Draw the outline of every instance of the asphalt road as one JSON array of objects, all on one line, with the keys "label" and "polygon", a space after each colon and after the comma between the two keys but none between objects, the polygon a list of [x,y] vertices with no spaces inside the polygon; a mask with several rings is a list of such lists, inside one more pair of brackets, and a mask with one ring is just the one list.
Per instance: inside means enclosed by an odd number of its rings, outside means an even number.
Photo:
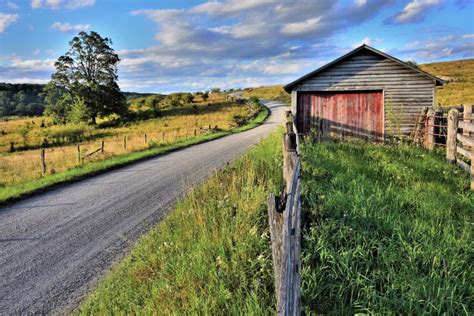
[{"label": "asphalt road", "polygon": [[96,282],[112,265],[124,255],[140,234],[163,217],[179,197],[185,193],[186,189],[209,176],[212,172],[244,153],[248,148],[257,143],[281,122],[286,108],[277,102],[265,101],[266,105],[272,110],[272,114],[264,124],[254,129],[184,149],[125,167],[72,184],[62,186],[49,192],[31,197],[10,205],[0,208],[0,315],[37,313],[46,314],[67,312],[75,307]]}]

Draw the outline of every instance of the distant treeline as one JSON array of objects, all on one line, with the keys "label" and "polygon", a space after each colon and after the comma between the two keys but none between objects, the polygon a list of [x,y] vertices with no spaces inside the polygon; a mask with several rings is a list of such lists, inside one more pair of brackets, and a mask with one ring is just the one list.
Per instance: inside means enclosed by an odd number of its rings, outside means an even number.
[{"label": "distant treeline", "polygon": [[[40,95],[45,85],[41,84],[20,84],[0,83],[0,117],[13,116],[35,116],[44,114],[45,104],[44,97]],[[149,96],[153,94],[147,93],[127,92],[123,92],[127,100],[131,100],[137,98]]]},{"label": "distant treeline", "polygon": [[0,83],[0,117],[17,115],[20,116],[26,116],[41,115],[45,109],[44,98],[39,94],[42,92],[44,85],[36,84],[16,84]]}]

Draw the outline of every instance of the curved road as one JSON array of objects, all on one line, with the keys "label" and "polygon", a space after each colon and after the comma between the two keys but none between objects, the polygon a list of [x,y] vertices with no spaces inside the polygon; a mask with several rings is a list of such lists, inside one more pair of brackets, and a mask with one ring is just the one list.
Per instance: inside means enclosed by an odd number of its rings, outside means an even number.
[{"label": "curved road", "polygon": [[63,313],[75,307],[91,287],[126,251],[147,228],[158,221],[175,202],[189,187],[206,178],[216,169],[233,160],[266,135],[281,122],[285,108],[280,102],[264,101],[273,113],[264,124],[254,129],[184,149],[125,167],[72,184],[62,186],[46,193],[34,196],[13,204],[0,208],[0,314]]}]

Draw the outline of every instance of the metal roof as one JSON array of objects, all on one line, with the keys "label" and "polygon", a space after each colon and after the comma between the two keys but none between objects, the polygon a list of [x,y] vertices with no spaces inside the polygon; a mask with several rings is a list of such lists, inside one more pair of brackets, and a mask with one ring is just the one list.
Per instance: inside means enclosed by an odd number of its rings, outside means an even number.
[{"label": "metal roof", "polygon": [[363,44],[346,54],[323,66],[315,70],[284,86],[285,91],[290,93],[293,87],[303,81],[311,77],[328,68],[360,51],[364,49],[391,60],[401,65],[411,69],[434,80],[435,80],[437,86],[445,83],[443,80],[431,74],[420,69],[414,67],[396,58],[365,44]]}]

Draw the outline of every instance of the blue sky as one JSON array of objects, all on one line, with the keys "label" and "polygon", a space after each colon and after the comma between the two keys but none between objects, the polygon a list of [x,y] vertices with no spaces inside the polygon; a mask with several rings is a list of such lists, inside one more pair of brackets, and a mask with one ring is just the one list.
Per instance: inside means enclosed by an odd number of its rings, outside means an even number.
[{"label": "blue sky", "polygon": [[113,40],[113,46],[122,60],[119,66],[119,83],[122,90],[146,92],[196,91],[219,87],[224,89],[274,84],[284,84],[336,58],[364,42],[403,60],[414,60],[419,63],[470,58],[474,58],[474,0],[408,0],[404,1],[382,0],[356,0],[346,1],[324,0],[226,0],[220,1],[174,0],[0,0],[0,82],[21,82],[46,83],[54,70],[54,61],[68,50],[68,43],[80,30],[95,31]]}]

